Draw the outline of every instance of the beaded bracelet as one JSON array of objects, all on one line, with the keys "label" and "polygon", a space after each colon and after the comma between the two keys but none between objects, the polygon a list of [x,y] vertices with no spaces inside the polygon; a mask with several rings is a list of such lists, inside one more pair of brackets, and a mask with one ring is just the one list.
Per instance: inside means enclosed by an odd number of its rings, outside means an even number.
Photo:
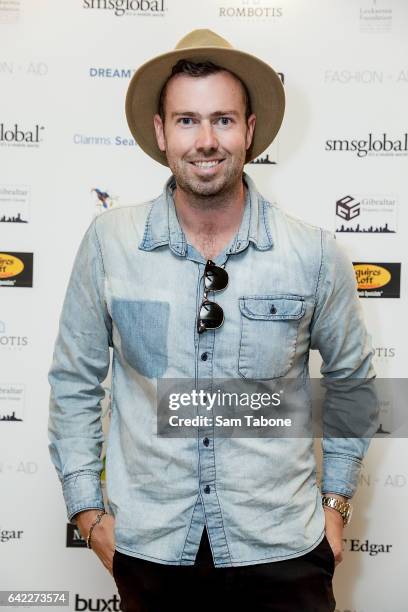
[{"label": "beaded bracelet", "polygon": [[108,513],[105,511],[101,511],[96,517],[93,523],[91,524],[86,542],[87,543],[87,547],[91,549],[91,535],[94,528],[97,524],[99,524],[103,516],[104,515]]}]

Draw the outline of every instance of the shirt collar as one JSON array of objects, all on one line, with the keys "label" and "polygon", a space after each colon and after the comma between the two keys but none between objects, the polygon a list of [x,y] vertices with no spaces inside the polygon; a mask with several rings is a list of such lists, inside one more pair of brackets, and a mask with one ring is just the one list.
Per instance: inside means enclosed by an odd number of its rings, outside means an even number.
[{"label": "shirt collar", "polygon": [[[168,244],[173,253],[179,256],[185,256],[187,251],[187,244],[186,237],[180,226],[177,216],[173,196],[173,192],[176,185],[174,175],[171,175],[165,185],[162,193],[153,203],[146,221],[143,238],[139,245],[139,249],[149,251],[161,246]],[[267,214],[268,204],[257,190],[253,181],[244,171],[243,179],[247,187],[247,193],[242,221],[239,229],[229,249],[228,253],[237,253],[244,250],[251,241],[258,250],[268,250],[273,244]]]}]

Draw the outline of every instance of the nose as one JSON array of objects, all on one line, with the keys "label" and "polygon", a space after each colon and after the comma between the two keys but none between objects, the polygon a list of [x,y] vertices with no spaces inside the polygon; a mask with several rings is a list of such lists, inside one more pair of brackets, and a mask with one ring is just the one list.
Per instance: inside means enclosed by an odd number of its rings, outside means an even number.
[{"label": "nose", "polygon": [[203,121],[200,125],[196,140],[196,149],[199,151],[213,151],[217,150],[219,145],[214,128],[209,121]]}]

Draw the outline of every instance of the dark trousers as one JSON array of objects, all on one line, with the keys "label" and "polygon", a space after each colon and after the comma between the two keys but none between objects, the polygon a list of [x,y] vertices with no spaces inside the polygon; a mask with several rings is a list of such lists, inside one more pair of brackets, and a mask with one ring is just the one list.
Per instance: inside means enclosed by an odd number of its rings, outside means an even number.
[{"label": "dark trousers", "polygon": [[126,612],[307,612],[334,612],[336,605],[332,585],[334,566],[334,557],[326,536],[316,548],[304,555],[293,559],[247,566],[223,568],[214,568],[206,529],[204,529],[196,561],[194,566],[165,565],[147,561],[115,551],[113,562],[113,574],[121,600],[121,611]]}]

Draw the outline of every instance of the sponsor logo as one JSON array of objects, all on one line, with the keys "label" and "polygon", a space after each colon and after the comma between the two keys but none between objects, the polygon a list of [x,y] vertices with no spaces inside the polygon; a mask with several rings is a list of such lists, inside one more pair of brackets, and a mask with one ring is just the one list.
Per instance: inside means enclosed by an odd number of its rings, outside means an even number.
[{"label": "sponsor logo", "polygon": [[97,188],[94,188],[90,191],[95,194],[95,200],[96,214],[100,214],[112,208],[117,205],[118,199],[116,196],[111,196],[107,191],[101,190]]},{"label": "sponsor logo", "polygon": [[342,139],[328,139],[325,143],[325,150],[330,152],[334,151],[341,152],[354,152],[358,157],[375,156],[406,156],[408,153],[408,133],[404,133],[400,139],[391,140],[385,132],[377,138],[370,132],[367,139],[356,140]]},{"label": "sponsor logo", "polygon": [[24,404],[25,392],[25,388],[23,384],[10,384],[0,383],[0,422],[19,422],[23,421]]},{"label": "sponsor logo", "polygon": [[30,190],[28,186],[20,185],[0,186],[0,223],[28,223],[29,219],[29,208]]},{"label": "sponsor logo", "polygon": [[386,359],[395,357],[395,353],[396,351],[395,347],[376,347],[372,350],[374,350],[374,357],[377,359]]},{"label": "sponsor logo", "polygon": [[82,537],[79,528],[71,523],[67,523],[66,540],[66,547],[71,547],[75,548],[82,547],[88,548],[86,542]]},{"label": "sponsor logo", "polygon": [[376,544],[372,543],[367,539],[363,541],[359,539],[349,538],[343,538],[343,550],[347,550],[351,552],[362,552],[367,553],[371,556],[375,556],[380,553],[390,553],[393,544]]},{"label": "sponsor logo", "polygon": [[370,474],[366,469],[361,469],[359,476],[359,484],[368,487],[384,487],[391,488],[394,490],[403,488],[407,486],[408,482],[408,475],[399,473],[389,473],[378,475],[377,470],[374,475]]},{"label": "sponsor logo", "polygon": [[358,287],[358,293],[360,297],[396,298],[400,298],[400,273],[401,263],[379,263],[355,262],[353,264],[356,276]]},{"label": "sponsor logo", "polygon": [[369,233],[373,234],[386,233],[395,234],[396,230],[396,199],[388,197],[360,196],[355,197],[348,195],[336,201],[336,216],[342,220],[342,223],[337,221],[336,230],[337,233]]},{"label": "sponsor logo", "polygon": [[[279,133],[278,135],[267,149],[259,156],[250,162],[250,164],[261,165],[273,165],[277,164],[278,160],[278,153]],[[277,73],[280,78],[283,85],[285,82],[285,75],[281,72]]]},{"label": "sponsor logo", "polygon": [[362,70],[338,69],[326,69],[324,73],[323,80],[326,84],[346,85],[350,84],[355,85],[380,85],[391,82],[396,83],[408,83],[408,70],[402,69],[395,72],[385,72],[377,70],[366,69]]},{"label": "sponsor logo", "polygon": [[21,0],[0,0],[0,23],[17,23],[20,18]]},{"label": "sponsor logo", "polygon": [[37,124],[30,129],[22,129],[16,122],[12,127],[8,126],[4,123],[0,123],[0,146],[38,148],[40,144],[43,140],[42,135],[45,127]]},{"label": "sponsor logo", "polygon": [[0,526],[0,543],[10,542],[10,541],[14,540],[18,540],[22,538],[23,530],[10,530],[4,529]]},{"label": "sponsor logo", "polygon": [[33,253],[13,252],[3,253],[5,252],[0,252],[0,286],[17,287],[33,287]]},{"label": "sponsor logo", "polygon": [[38,463],[31,461],[18,461],[14,463],[8,463],[6,464],[0,461],[0,474],[3,474],[13,472],[18,474],[31,475],[37,473],[38,469]]},{"label": "sponsor logo", "polygon": [[163,16],[166,10],[164,0],[83,0],[83,8],[90,10],[102,10],[111,11],[116,17],[131,16]]},{"label": "sponsor logo", "polygon": [[20,350],[28,345],[28,340],[27,336],[11,335],[6,334],[6,326],[4,322],[0,320],[0,348],[14,349],[18,349]]},{"label": "sponsor logo", "polygon": [[79,594],[75,594],[75,605],[74,610],[80,612],[87,611],[85,610],[112,612],[120,612],[120,599],[116,593],[108,600],[101,598],[91,598],[85,599],[80,597]]},{"label": "sponsor logo", "polygon": [[73,137],[74,144],[78,145],[111,146],[138,146],[134,139],[128,137],[124,138],[120,136],[100,136],[80,134],[76,133]]},{"label": "sponsor logo", "polygon": [[272,151],[272,147],[270,147],[267,153],[263,155],[259,156],[250,162],[250,164],[267,164],[272,165],[277,163],[276,158],[277,160],[277,149],[275,146],[275,151]]},{"label": "sponsor logo", "polygon": [[48,74],[48,65],[43,62],[17,62],[12,60],[10,61],[0,61],[0,75],[17,77],[20,76],[28,76],[39,77],[44,76]]},{"label": "sponsor logo", "polygon": [[382,3],[381,6],[377,0],[370,0],[372,1],[361,6],[360,5],[359,14],[359,21],[360,31],[364,33],[387,33],[391,32],[392,28],[393,11],[388,2],[387,4]]},{"label": "sponsor logo", "polygon": [[274,6],[267,0],[242,0],[240,2],[224,0],[218,7],[218,16],[221,18],[225,18],[247,20],[251,20],[255,19],[259,21],[275,21],[283,16],[283,8],[279,6]]},{"label": "sponsor logo", "polygon": [[130,79],[135,71],[135,69],[113,68],[89,67],[89,76],[93,78],[109,78]]}]

